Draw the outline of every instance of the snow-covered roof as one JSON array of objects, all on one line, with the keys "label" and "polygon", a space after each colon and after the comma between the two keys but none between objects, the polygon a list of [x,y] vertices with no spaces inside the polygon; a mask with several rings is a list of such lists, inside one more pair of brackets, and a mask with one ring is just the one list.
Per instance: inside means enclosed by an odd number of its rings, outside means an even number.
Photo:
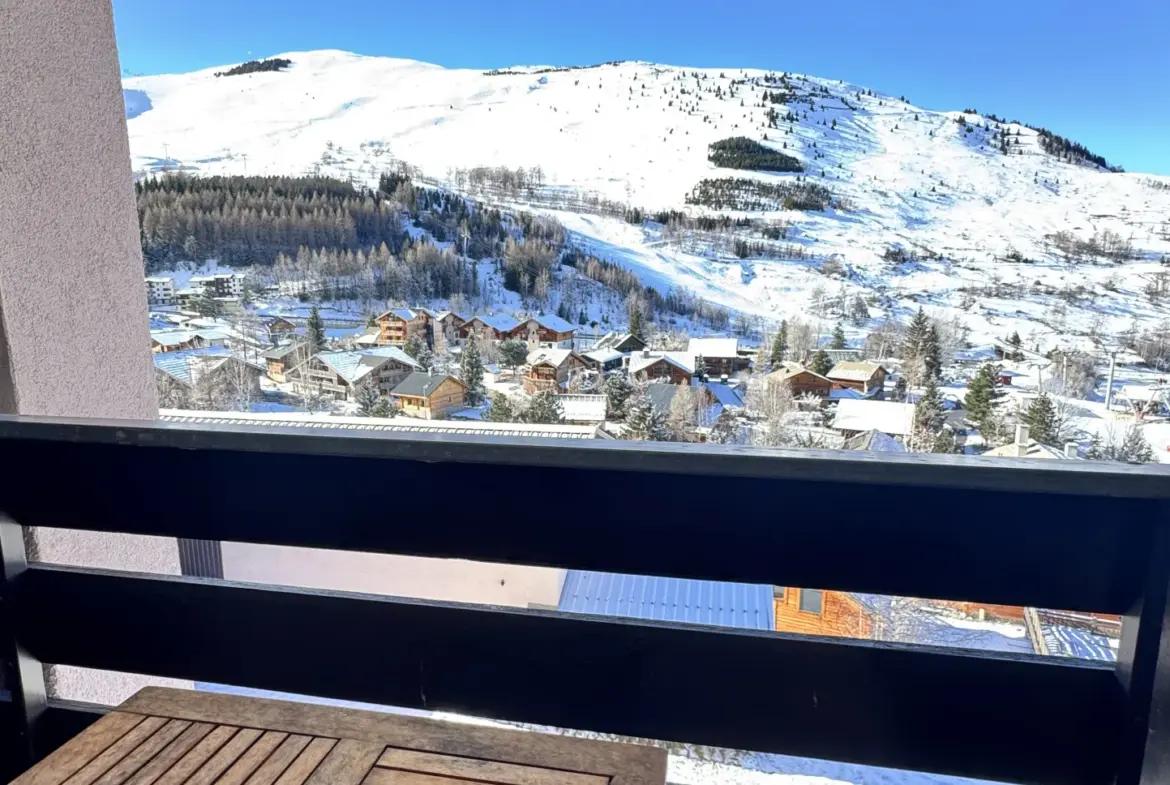
[{"label": "snow-covered roof", "polygon": [[904,445],[889,435],[876,430],[870,430],[845,440],[842,449],[878,452],[899,452],[903,453],[907,451]]},{"label": "snow-covered roof", "polygon": [[738,338],[691,338],[688,344],[687,353],[693,357],[700,355],[706,358],[734,358],[738,356]]},{"label": "snow-covered roof", "polygon": [[429,420],[408,417],[386,418],[347,417],[298,412],[286,413],[200,412],[178,410],[161,410],[159,417],[161,421],[202,425],[224,425],[332,430],[356,433],[413,435],[431,433],[455,435],[506,437],[527,437],[561,439],[579,439],[610,438],[593,425],[557,425],[451,420]]},{"label": "snow-covered roof", "polygon": [[527,356],[526,361],[528,365],[533,366],[547,364],[557,368],[561,367],[571,356],[575,354],[572,349],[556,348],[542,348],[531,351]]},{"label": "snow-covered roof", "polygon": [[377,347],[370,349],[330,352],[320,352],[315,356],[332,369],[346,381],[352,384],[357,382],[390,360],[396,360],[417,370],[422,368],[417,362],[398,347]]},{"label": "snow-covered roof", "polygon": [[288,343],[264,352],[262,356],[266,359],[281,360],[293,353],[300,347],[295,343]]},{"label": "snow-covered roof", "polygon": [[592,350],[587,352],[584,352],[582,356],[600,364],[604,364],[623,357],[623,353],[613,349],[606,348]]},{"label": "snow-covered roof", "polygon": [[590,423],[600,423],[605,421],[607,413],[607,395],[570,394],[559,396],[558,399],[562,406],[563,416],[566,421]]},{"label": "snow-covered roof", "polygon": [[738,389],[721,382],[710,382],[705,385],[717,402],[725,407],[741,408],[745,405]]},{"label": "snow-covered roof", "polygon": [[542,315],[529,317],[543,328],[560,333],[572,332],[576,331],[577,326],[558,316],[554,315]]},{"label": "snow-covered roof", "polygon": [[988,457],[1019,457],[1061,460],[1069,459],[1062,450],[1029,439],[1024,448],[1024,455],[1020,454],[1019,445],[1013,442],[987,451],[981,454]]},{"label": "snow-covered roof", "polygon": [[1123,385],[1121,389],[1121,394],[1132,401],[1153,402],[1161,400],[1167,391],[1163,388],[1159,386],[1139,385]]},{"label": "snow-covered roof", "polygon": [[181,329],[172,329],[170,330],[152,330],[150,333],[152,342],[155,342],[162,346],[177,346],[195,339],[196,331]]},{"label": "snow-covered roof", "polygon": [[806,367],[796,363],[784,363],[780,368],[768,374],[768,378],[780,381],[786,381],[793,377],[803,373],[807,373],[829,384],[830,380],[826,377],[816,373]]},{"label": "snow-covered roof", "polygon": [[862,382],[870,380],[883,367],[876,363],[864,362],[842,361],[833,366],[827,375],[828,379],[845,381]]},{"label": "snow-covered roof", "polygon": [[415,313],[410,309],[406,308],[392,308],[389,309],[378,317],[379,320],[389,316],[394,316],[405,321],[413,321],[416,317]]},{"label": "snow-covered roof", "polygon": [[149,276],[145,278],[145,282],[156,283],[174,283],[174,278],[169,276]]},{"label": "snow-covered roof", "polygon": [[1042,624],[1045,639],[1053,653],[1085,659],[1110,662],[1115,662],[1117,658],[1117,650],[1109,638],[1087,629],[1065,625],[1051,624]]},{"label": "snow-covered roof", "polygon": [[629,374],[634,374],[663,360],[670,364],[675,366],[689,374],[694,374],[694,368],[686,353],[676,352],[651,352],[648,357],[645,352],[631,354],[628,370]]},{"label": "snow-covered roof", "polygon": [[490,314],[488,315],[476,315],[473,320],[477,320],[486,325],[499,332],[510,332],[518,326],[519,322],[512,316],[505,314]]},{"label": "snow-covered roof", "polygon": [[226,347],[207,347],[205,348],[174,352],[161,352],[152,354],[155,367],[189,387],[194,385],[194,368],[201,368],[206,371],[212,370],[225,362],[233,356]]},{"label": "snow-covered roof", "polygon": [[997,371],[997,377],[1004,378],[1013,378],[1025,376],[1026,374],[1005,368]]},{"label": "snow-covered roof", "polygon": [[911,433],[915,408],[912,404],[867,400],[841,400],[838,404],[832,427],[840,431],[863,431],[876,430],[889,435],[904,436]]}]

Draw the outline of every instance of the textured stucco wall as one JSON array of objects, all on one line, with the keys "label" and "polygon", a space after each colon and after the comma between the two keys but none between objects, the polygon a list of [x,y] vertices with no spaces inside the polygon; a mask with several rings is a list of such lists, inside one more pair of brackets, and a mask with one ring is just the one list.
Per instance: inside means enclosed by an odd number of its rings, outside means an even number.
[{"label": "textured stucco wall", "polygon": [[[149,344],[145,294],[122,95],[110,0],[0,0],[0,412],[39,415],[155,419],[157,408]],[[27,537],[30,558],[50,562],[177,574],[180,568],[174,540],[36,529]],[[117,703],[144,682],[141,678],[54,667],[48,678],[55,693],[66,697]]]},{"label": "textured stucco wall", "polygon": [[150,355],[144,284],[123,103],[110,0],[4,0],[0,5],[0,301],[8,376],[15,391],[15,409],[24,414],[65,414],[91,417],[155,418],[157,409]]},{"label": "textured stucco wall", "polygon": [[440,559],[224,542],[222,546],[224,578],[230,580],[359,592],[424,599],[524,607],[532,603],[554,606],[558,604],[566,571],[559,569],[476,562],[456,559]]}]

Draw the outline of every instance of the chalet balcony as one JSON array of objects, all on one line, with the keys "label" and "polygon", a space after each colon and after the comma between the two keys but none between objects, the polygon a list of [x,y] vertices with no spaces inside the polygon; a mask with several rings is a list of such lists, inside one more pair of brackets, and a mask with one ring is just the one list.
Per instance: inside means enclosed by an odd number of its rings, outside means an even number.
[{"label": "chalet balcony", "polygon": [[[0,460],[9,470],[0,491],[3,580],[0,597],[6,700],[0,707],[0,753],[10,776],[43,757],[98,716],[104,709],[47,695],[41,664],[68,665],[419,709],[443,710],[525,723],[1035,785],[1149,785],[1170,779],[1167,602],[1170,561],[1166,475],[1155,469],[1074,463],[792,452],[665,444],[547,443],[474,437],[407,437],[352,433],[10,417],[0,419]],[[233,541],[830,589],[1123,614],[1122,643],[1117,664],[596,617],[28,563],[21,526],[160,536],[186,542]],[[225,480],[219,493],[175,495],[164,483],[149,481],[162,467],[168,476],[320,478],[330,492],[300,494],[276,516],[268,498]],[[475,504],[520,475],[526,477],[524,506]],[[564,504],[587,489],[599,508]],[[388,477],[400,491],[388,507]],[[653,499],[651,512],[629,499]]]}]

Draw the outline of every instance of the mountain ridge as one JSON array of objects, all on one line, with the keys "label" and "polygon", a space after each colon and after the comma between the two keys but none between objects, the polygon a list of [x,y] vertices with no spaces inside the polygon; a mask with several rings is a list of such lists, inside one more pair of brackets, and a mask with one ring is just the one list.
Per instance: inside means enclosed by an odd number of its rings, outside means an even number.
[{"label": "mountain ridge", "polygon": [[[1037,347],[1064,344],[1162,321],[1168,312],[1143,292],[1170,251],[1170,186],[1170,178],[1067,163],[1043,151],[1040,131],[968,112],[938,112],[836,80],[757,69],[700,69],[627,61],[572,68],[520,66],[488,72],[328,50],[277,54],[293,63],[287,70],[215,77],[226,65],[186,74],[124,79],[133,165],[138,177],[176,168],[199,174],[299,174],[313,171],[372,184],[384,169],[405,163],[421,180],[482,200],[544,212],[563,222],[577,245],[628,267],[656,286],[683,288],[745,313],[776,319],[807,311],[818,288],[870,298],[873,318],[899,317],[918,306],[963,317],[974,335],[1032,334]],[[704,181],[732,191],[738,178],[780,189],[811,182],[831,193],[824,209],[735,209],[743,201],[710,208],[692,203]],[[654,224],[638,226],[583,206],[580,195],[640,209],[732,216],[753,222],[749,230],[680,233]],[[710,145],[741,136],[801,162],[803,173],[720,168],[709,161]],[[471,186],[467,174],[479,166],[540,171],[539,187],[507,195]],[[1130,250],[1122,260],[1088,253],[1101,238],[1119,238]],[[1054,323],[1050,312],[1062,304],[1066,314]]]}]

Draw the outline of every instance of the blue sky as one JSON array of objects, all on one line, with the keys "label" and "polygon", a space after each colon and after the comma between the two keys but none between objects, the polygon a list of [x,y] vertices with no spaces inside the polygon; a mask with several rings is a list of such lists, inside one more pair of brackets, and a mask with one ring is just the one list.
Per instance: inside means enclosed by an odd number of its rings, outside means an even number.
[{"label": "blue sky", "polygon": [[518,64],[587,64],[624,58],[700,67],[756,67],[799,72],[851,81],[935,110],[972,108],[1047,127],[1131,170],[1170,174],[1170,0],[1025,0],[1015,3],[972,3],[959,0],[854,0],[783,2],[692,0],[592,0],[584,2],[501,0],[443,0],[438,3],[356,0],[112,0],[123,72],[137,74],[173,73],[299,50],[331,48],[423,60],[451,67],[487,68]]}]

